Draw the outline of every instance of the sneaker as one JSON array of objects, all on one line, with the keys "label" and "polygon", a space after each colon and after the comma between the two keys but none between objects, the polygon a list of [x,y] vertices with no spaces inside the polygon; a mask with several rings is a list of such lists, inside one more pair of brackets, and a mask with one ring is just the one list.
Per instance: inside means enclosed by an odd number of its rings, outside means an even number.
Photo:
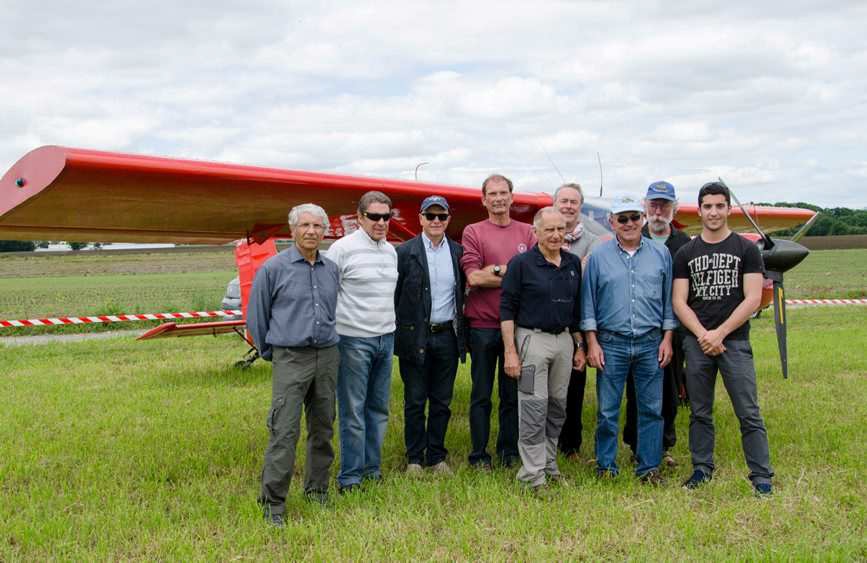
[{"label": "sneaker", "polygon": [[492,465],[490,461],[482,461],[480,462],[473,463],[469,466],[477,471],[484,472],[492,472]]},{"label": "sneaker", "polygon": [[323,490],[312,489],[308,491],[305,491],[304,496],[307,501],[311,503],[319,504],[325,506],[328,502],[328,490]]},{"label": "sneaker", "polygon": [[342,495],[360,491],[361,487],[359,483],[353,483],[348,485],[342,486],[338,485],[338,493]]},{"label": "sneaker", "polygon": [[663,452],[662,460],[663,464],[667,467],[675,467],[678,465],[676,460],[672,457],[668,451]]},{"label": "sneaker", "polygon": [[440,462],[436,464],[431,467],[432,472],[443,475],[451,475],[452,471],[448,464],[444,461],[440,461]]},{"label": "sneaker", "polygon": [[405,472],[409,475],[413,474],[417,475],[423,473],[423,468],[421,464],[415,463],[409,463],[406,468]]},{"label": "sneaker", "polygon": [[643,484],[655,486],[661,486],[665,484],[665,482],[660,473],[659,470],[654,469],[647,472],[639,477],[639,481]]},{"label": "sneaker", "polygon": [[753,485],[755,493],[758,497],[762,497],[766,498],[773,495],[772,483],[755,483]]},{"label": "sneaker", "polygon": [[682,486],[687,489],[693,490],[703,485],[711,480],[713,478],[711,476],[698,469],[696,469],[688,480],[685,481]]},{"label": "sneaker", "polygon": [[278,528],[283,528],[285,525],[284,518],[282,513],[276,513],[272,512],[269,506],[266,506],[263,512],[263,516],[265,521],[271,526]]},{"label": "sneaker", "polygon": [[599,480],[606,480],[613,479],[617,476],[612,470],[597,468],[596,473],[596,478]]}]

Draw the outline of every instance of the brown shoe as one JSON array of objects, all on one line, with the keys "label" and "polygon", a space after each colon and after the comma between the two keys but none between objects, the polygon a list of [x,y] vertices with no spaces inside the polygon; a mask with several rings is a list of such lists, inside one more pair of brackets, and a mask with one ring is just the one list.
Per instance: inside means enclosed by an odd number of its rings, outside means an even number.
[{"label": "brown shoe", "polygon": [[660,474],[659,471],[654,469],[649,471],[640,477],[639,479],[642,484],[650,485],[655,486],[661,486],[665,484],[664,480]]},{"label": "brown shoe", "polygon": [[662,458],[662,461],[665,466],[670,468],[675,467],[678,465],[677,461],[672,457],[668,451],[664,451]]}]

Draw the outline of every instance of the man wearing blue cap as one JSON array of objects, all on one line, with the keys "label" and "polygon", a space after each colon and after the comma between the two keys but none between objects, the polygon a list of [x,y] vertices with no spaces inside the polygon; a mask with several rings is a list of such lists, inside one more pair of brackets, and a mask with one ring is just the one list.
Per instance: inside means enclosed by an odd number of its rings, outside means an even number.
[{"label": "man wearing blue cap", "polygon": [[[399,358],[399,370],[404,383],[404,426],[408,473],[419,473],[426,466],[439,473],[450,473],[444,440],[451,413],[450,406],[459,357],[464,357],[465,351],[462,316],[465,281],[460,264],[463,248],[445,235],[450,219],[450,207],[443,196],[433,195],[422,200],[419,217],[422,233],[398,247],[398,280],[394,296],[396,316],[395,353]],[[425,405],[428,404],[428,416],[425,422]]]},{"label": "man wearing blue cap", "polygon": [[[677,200],[674,185],[665,181],[658,181],[649,185],[644,202],[646,223],[642,231],[643,236],[665,245],[673,259],[679,249],[690,240],[689,236],[672,225],[677,206]],[[680,398],[685,399],[685,386],[683,364],[682,336],[679,329],[674,331],[672,343],[672,361],[664,369],[662,414],[664,423],[663,436],[663,463],[668,466],[676,466],[676,461],[669,453],[676,443],[675,421]],[[623,434],[623,441],[629,445],[634,455],[636,451],[637,435],[636,429],[637,417],[634,381],[630,378],[627,382],[627,396],[626,419]]]},{"label": "man wearing blue cap", "polygon": [[581,328],[586,334],[588,363],[597,369],[597,399],[598,405],[596,439],[597,476],[616,476],[619,471],[616,461],[620,407],[624,386],[628,377],[634,377],[638,407],[636,475],[645,483],[657,484],[661,482],[659,472],[662,450],[662,368],[670,362],[672,331],[677,325],[671,306],[672,258],[663,245],[642,236],[643,208],[640,202],[625,198],[613,202],[609,219],[615,238],[598,246],[590,256],[584,275],[581,294]]}]

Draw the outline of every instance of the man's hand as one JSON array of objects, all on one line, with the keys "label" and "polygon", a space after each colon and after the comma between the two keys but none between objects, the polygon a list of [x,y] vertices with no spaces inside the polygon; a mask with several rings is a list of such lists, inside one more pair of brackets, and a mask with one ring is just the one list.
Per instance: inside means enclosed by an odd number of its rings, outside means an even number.
[{"label": "man's hand", "polygon": [[716,356],[724,352],[726,349],[723,344],[724,334],[717,329],[707,331],[698,338],[698,342],[703,352],[707,355],[712,356]]},{"label": "man's hand", "polygon": [[504,355],[504,368],[507,375],[513,379],[517,379],[520,377],[521,367],[521,362],[517,352],[515,349],[506,349]]},{"label": "man's hand", "polygon": [[586,364],[586,359],[585,354],[582,348],[577,348],[574,355],[573,360],[573,366],[576,371],[581,371],[585,368]]},{"label": "man's hand", "polygon": [[660,368],[665,368],[670,362],[672,358],[673,352],[671,342],[669,338],[664,338],[661,342],[659,346],[658,353],[658,360]]},{"label": "man's hand", "polygon": [[592,341],[588,343],[587,361],[591,367],[599,369],[604,368],[605,361],[604,360],[604,354],[602,349],[598,342]]}]

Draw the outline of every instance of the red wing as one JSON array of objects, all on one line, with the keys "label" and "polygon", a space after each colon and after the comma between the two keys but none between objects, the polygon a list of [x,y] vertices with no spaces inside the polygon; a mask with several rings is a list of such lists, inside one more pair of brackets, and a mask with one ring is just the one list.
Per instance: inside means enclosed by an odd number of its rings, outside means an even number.
[{"label": "red wing", "polygon": [[[750,204],[744,206],[746,210],[766,233],[792,228],[807,222],[816,214],[810,209],[760,206]],[[675,219],[679,227],[691,234],[696,234],[701,231],[701,224],[698,214],[698,205],[694,204],[679,204]],[[754,232],[754,229],[739,207],[734,207],[728,221],[729,228],[737,232]]]},{"label": "red wing", "polygon": [[[480,202],[480,189],[413,182],[152,157],[50,146],[31,151],[11,167],[0,181],[0,239],[135,242],[223,243],[253,235],[259,239],[286,234],[287,210],[300,203],[313,202],[323,206],[331,219],[331,237],[341,237],[347,227],[354,228],[357,199],[368,190],[381,190],[393,199],[396,216],[389,235],[403,241],[418,232],[418,206],[423,198],[434,193],[447,197],[454,210],[449,232],[458,237],[464,226],[487,216]],[[515,194],[514,217],[529,222],[536,209],[551,202],[547,194]]]},{"label": "red wing", "polygon": [[242,331],[245,324],[245,320],[232,320],[230,321],[224,321],[201,323],[179,324],[172,322],[162,324],[140,335],[136,340],[141,340],[171,337],[179,337],[223,334]]}]

